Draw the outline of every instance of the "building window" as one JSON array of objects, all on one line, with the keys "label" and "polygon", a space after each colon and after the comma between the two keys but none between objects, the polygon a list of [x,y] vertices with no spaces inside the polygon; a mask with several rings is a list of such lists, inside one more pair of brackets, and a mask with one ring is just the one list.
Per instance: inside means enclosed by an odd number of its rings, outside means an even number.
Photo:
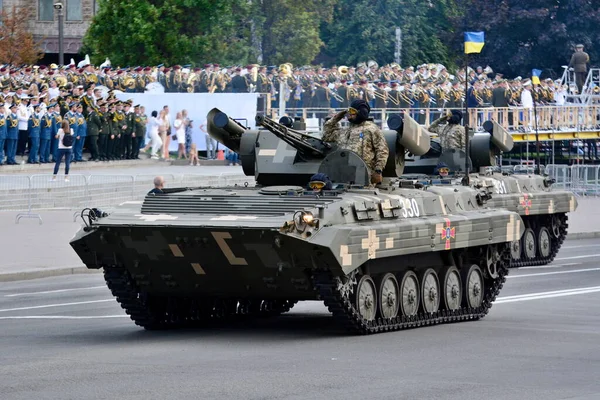
[{"label": "building window", "polygon": [[42,21],[53,21],[54,19],[53,0],[39,0],[39,20]]},{"label": "building window", "polygon": [[83,20],[82,13],[82,1],[80,0],[67,0],[66,15],[67,22],[68,21],[79,21]]}]

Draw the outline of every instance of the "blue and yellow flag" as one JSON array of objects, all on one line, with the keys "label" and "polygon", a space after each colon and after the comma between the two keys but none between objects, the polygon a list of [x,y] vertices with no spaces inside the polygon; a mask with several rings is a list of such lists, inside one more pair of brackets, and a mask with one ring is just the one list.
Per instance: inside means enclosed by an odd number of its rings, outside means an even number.
[{"label": "blue and yellow flag", "polygon": [[532,72],[532,78],[531,80],[533,84],[535,84],[539,85],[540,83],[540,78],[539,78],[542,72],[542,70],[537,69],[533,69]]},{"label": "blue and yellow flag", "polygon": [[465,32],[465,54],[476,53],[480,53],[484,45],[484,32]]}]

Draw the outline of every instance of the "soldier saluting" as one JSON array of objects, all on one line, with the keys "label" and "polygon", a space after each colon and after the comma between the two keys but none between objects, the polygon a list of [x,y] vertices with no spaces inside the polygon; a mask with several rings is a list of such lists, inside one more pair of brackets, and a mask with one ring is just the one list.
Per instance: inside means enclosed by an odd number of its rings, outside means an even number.
[{"label": "soldier saluting", "polygon": [[[356,153],[364,160],[370,171],[371,175],[371,183],[377,184],[382,182],[382,172],[387,162],[389,150],[383,134],[377,125],[369,118],[370,108],[369,104],[363,100],[359,99],[352,102],[349,109],[341,111],[324,124],[324,133],[322,139],[327,142],[334,142],[338,143],[340,147],[347,149]],[[349,128],[342,129],[338,123],[346,115],[350,124]]]}]

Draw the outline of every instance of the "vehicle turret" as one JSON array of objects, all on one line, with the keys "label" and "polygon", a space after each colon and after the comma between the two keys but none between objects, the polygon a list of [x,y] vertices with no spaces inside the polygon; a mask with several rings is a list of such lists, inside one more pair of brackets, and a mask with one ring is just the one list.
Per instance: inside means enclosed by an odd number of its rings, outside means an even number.
[{"label": "vehicle turret", "polygon": [[[320,133],[312,134],[293,127],[303,127],[301,121],[294,122],[290,117],[283,117],[279,123],[264,115],[256,115],[257,129],[249,129],[216,108],[208,113],[208,133],[216,140],[239,154],[244,173],[248,176],[254,176],[258,184],[263,186],[280,185],[306,185],[311,176],[323,169],[322,163],[342,162],[343,154],[336,144],[326,142],[320,139]],[[405,150],[421,156],[429,151],[429,136],[418,123],[408,116],[392,115],[388,121],[388,126],[392,129],[383,131],[389,150],[390,156],[383,172],[384,177],[397,177],[403,173]],[[335,167],[324,168],[333,172]],[[350,161],[349,165],[353,165],[354,161]]]}]

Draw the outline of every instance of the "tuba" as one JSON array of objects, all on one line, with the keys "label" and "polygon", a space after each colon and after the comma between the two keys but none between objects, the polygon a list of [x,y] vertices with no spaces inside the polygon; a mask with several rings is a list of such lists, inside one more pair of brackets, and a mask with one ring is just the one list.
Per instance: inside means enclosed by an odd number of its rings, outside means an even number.
[{"label": "tuba", "polygon": [[68,82],[66,77],[63,76],[59,76],[55,78],[55,79],[59,87],[66,86],[66,85]]},{"label": "tuba", "polygon": [[135,88],[136,82],[134,78],[130,76],[128,76],[124,78],[123,82],[123,86],[126,88],[131,89]]},{"label": "tuba", "polygon": [[346,66],[342,65],[343,66],[338,67],[338,72],[340,75],[344,75],[348,74],[349,70],[350,69]]},{"label": "tuba", "polygon": [[199,78],[198,74],[194,73],[196,72],[191,72],[188,77],[186,84],[187,84],[187,89],[186,89],[188,93],[193,93],[195,89],[195,85]]},{"label": "tuba", "polygon": [[292,75],[293,65],[290,63],[284,63],[279,66],[279,70],[284,72],[284,74],[286,77]]}]

